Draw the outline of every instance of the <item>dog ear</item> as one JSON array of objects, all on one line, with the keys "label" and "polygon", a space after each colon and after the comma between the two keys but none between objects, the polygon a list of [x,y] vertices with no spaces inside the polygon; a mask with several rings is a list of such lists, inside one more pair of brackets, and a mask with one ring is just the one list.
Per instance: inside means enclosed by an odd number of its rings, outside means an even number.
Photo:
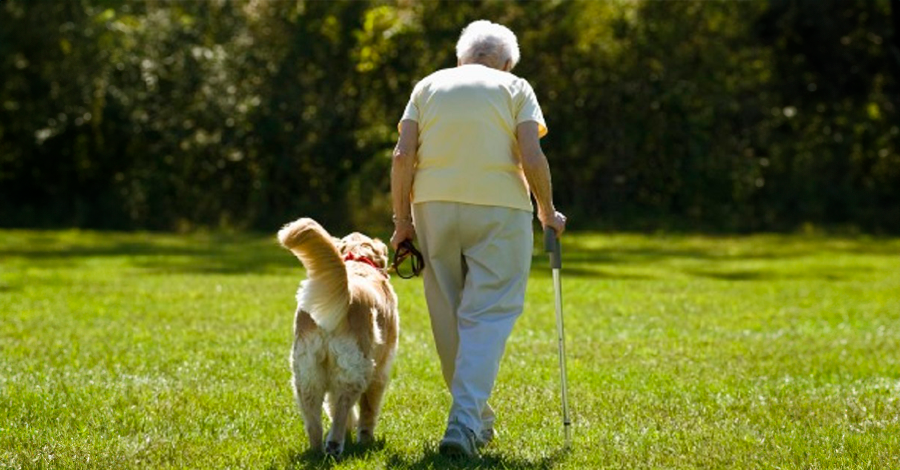
[{"label": "dog ear", "polygon": [[373,247],[375,251],[381,268],[386,269],[388,264],[389,256],[389,250],[387,246],[383,241],[378,238],[373,238]]}]

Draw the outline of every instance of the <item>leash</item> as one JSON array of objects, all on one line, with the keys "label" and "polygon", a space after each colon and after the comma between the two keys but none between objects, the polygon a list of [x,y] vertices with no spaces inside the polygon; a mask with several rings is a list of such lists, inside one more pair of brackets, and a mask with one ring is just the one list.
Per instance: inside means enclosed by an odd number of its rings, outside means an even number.
[{"label": "leash", "polygon": [[[395,272],[401,279],[411,279],[420,275],[425,265],[423,256],[419,250],[417,250],[411,240],[403,240],[399,245],[393,256],[393,261],[390,267],[390,271]],[[406,258],[410,258],[411,272],[405,275],[401,272],[400,267]]]}]

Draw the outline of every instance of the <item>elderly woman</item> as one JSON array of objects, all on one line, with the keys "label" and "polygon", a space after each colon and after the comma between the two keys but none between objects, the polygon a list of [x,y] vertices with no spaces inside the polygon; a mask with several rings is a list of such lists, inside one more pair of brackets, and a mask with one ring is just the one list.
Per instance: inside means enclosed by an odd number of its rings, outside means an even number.
[{"label": "elderly woman", "polygon": [[567,219],[553,207],[549,166],[538,142],[548,131],[533,89],[527,81],[510,73],[520,58],[516,36],[505,26],[481,20],[464,27],[456,47],[458,67],[436,71],[418,82],[399,123],[400,137],[394,153],[391,178],[395,231],[390,242],[395,249],[402,241],[417,237],[425,259],[424,286],[431,324],[444,378],[452,396],[447,428],[438,448],[443,455],[470,456],[494,437],[494,413],[488,403],[508,336],[522,311],[533,246],[531,193],[535,198],[540,224],[562,234]]}]

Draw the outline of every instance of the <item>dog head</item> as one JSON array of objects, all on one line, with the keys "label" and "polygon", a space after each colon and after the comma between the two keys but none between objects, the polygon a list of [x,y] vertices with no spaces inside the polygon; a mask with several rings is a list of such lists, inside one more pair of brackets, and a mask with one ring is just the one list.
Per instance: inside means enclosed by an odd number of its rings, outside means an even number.
[{"label": "dog head", "polygon": [[377,238],[373,239],[358,232],[354,232],[344,237],[337,242],[337,246],[342,256],[346,256],[350,253],[357,257],[364,257],[370,259],[381,269],[386,269],[388,262],[388,249],[385,243]]}]

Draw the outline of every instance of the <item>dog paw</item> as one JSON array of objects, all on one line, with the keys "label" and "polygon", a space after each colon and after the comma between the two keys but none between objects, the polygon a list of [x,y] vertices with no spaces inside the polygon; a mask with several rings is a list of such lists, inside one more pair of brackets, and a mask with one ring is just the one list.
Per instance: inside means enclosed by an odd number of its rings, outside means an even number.
[{"label": "dog paw", "polygon": [[374,437],[372,431],[367,429],[360,429],[358,432],[357,442],[361,444],[366,445],[370,444],[374,441]]},{"label": "dog paw", "polygon": [[325,453],[330,456],[336,458],[340,456],[343,450],[343,445],[336,441],[328,441],[325,446]]}]

